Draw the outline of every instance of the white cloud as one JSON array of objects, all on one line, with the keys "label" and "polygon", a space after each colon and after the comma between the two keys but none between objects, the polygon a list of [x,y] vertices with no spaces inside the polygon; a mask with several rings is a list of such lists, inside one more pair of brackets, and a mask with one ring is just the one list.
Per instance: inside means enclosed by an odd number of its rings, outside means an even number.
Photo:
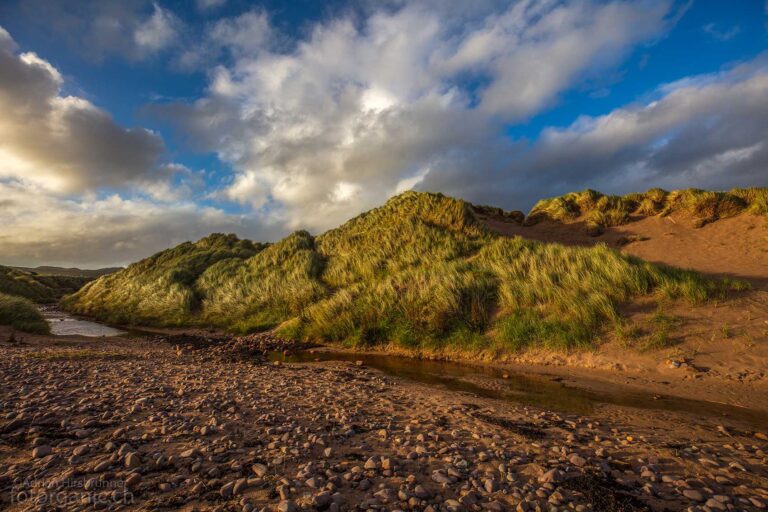
[{"label": "white cloud", "polygon": [[168,47],[176,43],[179,36],[179,28],[181,23],[175,15],[155,2],[153,5],[154,12],[148,19],[137,26],[134,32],[133,37],[135,43],[138,50],[141,54],[151,54]]},{"label": "white cloud", "polygon": [[510,207],[529,207],[535,198],[590,187],[610,192],[629,192],[660,186],[672,189],[694,187],[724,190],[736,186],[768,186],[768,143],[768,55],[762,57],[721,73],[692,77],[659,87],[657,98],[644,104],[628,105],[596,117],[584,116],[568,127],[546,129],[535,144],[516,153],[500,171],[482,173],[428,174],[422,186]]},{"label": "white cloud", "polygon": [[0,28],[0,137],[0,263],[34,264],[43,263],[102,265],[128,261],[142,257],[169,244],[203,236],[213,230],[234,230],[255,235],[264,233],[253,228],[253,223],[213,208],[198,206],[190,199],[203,185],[201,174],[178,164],[160,162],[165,150],[159,135],[142,128],[123,128],[105,112],[83,98],[61,94],[64,78],[49,62],[30,52],[16,54],[16,46],[6,31]]},{"label": "white cloud", "polygon": [[158,168],[157,163],[164,151],[163,139],[150,131],[140,128],[128,129],[118,125],[108,114],[83,98],[62,95],[63,77],[52,65],[35,54],[29,52],[15,55],[10,37],[3,37],[7,41],[0,49],[0,109],[3,113],[0,122],[0,178],[14,178],[61,193],[76,193],[103,187],[121,187],[139,182],[154,182],[168,178],[169,168]]},{"label": "white cloud", "polygon": [[498,171],[518,146],[503,136],[502,123],[514,122],[548,107],[579,78],[616,63],[634,44],[660,36],[670,25],[671,4],[667,0],[602,3],[585,1],[568,3],[521,1],[508,6],[480,2],[472,9],[442,2],[412,2],[393,8],[375,8],[359,18],[349,16],[332,19],[314,26],[307,37],[290,45],[273,45],[276,32],[262,12],[217,23],[213,33],[231,59],[212,70],[208,95],[191,105],[163,106],[163,112],[191,134],[197,147],[213,150],[237,172],[223,196],[258,209],[270,204],[289,226],[322,230],[383,201],[390,195],[438,174],[459,176],[461,164],[466,174]]},{"label": "white cloud", "polygon": [[238,232],[242,235],[262,239],[274,236],[275,232],[244,217],[225,213],[219,209],[200,206],[188,201],[166,202],[159,204],[151,200],[123,198],[117,195],[102,197],[84,197],[74,200],[49,195],[46,190],[25,184],[0,181],[0,215],[3,219],[3,228],[0,232],[0,263],[24,265],[52,264],[56,265],[94,267],[130,263],[157,251],[188,240],[196,240],[214,232]]}]

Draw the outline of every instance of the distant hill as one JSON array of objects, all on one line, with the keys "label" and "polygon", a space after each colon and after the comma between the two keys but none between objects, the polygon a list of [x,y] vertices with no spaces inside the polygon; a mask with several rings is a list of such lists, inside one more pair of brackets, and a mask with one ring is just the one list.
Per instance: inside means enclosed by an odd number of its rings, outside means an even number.
[{"label": "distant hill", "polygon": [[112,267],[97,269],[89,269],[69,268],[50,266],[40,266],[32,268],[26,267],[13,266],[12,268],[30,273],[42,275],[49,275],[70,276],[96,278],[123,270],[123,267]]},{"label": "distant hill", "polygon": [[82,286],[94,278],[89,277],[58,275],[47,275],[29,272],[12,267],[0,266],[0,292],[11,296],[22,297],[38,303],[50,303],[58,301],[61,297],[79,290]]},{"label": "distant hill", "polygon": [[[515,351],[524,347],[568,348],[591,345],[600,330],[620,323],[619,307],[637,300],[682,300],[694,305],[746,286],[744,282],[712,280],[693,272],[655,265],[624,255],[604,245],[579,247],[506,236],[492,225],[523,226],[524,215],[476,205],[439,194],[406,192],[330,231],[315,237],[301,230],[274,244],[259,244],[219,234],[169,249],[90,283],[63,301],[67,309],[115,323],[179,326],[200,325],[221,327],[241,333],[278,327],[283,336],[361,346],[388,344],[399,348],[467,352]],[[541,205],[531,213],[540,217]],[[751,208],[746,200],[741,209]]]}]

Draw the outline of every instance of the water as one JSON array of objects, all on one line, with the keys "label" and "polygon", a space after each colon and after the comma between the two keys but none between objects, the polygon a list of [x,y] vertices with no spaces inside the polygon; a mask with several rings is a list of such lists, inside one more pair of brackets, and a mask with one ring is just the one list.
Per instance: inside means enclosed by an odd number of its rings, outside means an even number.
[{"label": "water", "polygon": [[49,324],[53,335],[77,335],[89,337],[94,337],[117,336],[126,332],[98,323],[79,319],[54,308],[46,307],[41,307],[41,312],[46,320]]},{"label": "water", "polygon": [[366,365],[392,376],[430,385],[437,385],[453,391],[467,392],[482,397],[507,400],[523,404],[577,414],[591,413],[598,407],[605,404],[636,408],[688,413],[709,418],[727,418],[762,428],[768,427],[768,413],[726,404],[642,392],[619,385],[612,385],[611,391],[596,391],[564,385],[558,378],[533,374],[517,374],[486,366],[437,361],[423,360],[387,355],[323,351],[305,351],[286,355],[276,352],[270,354],[270,359],[291,363],[308,363],[316,361],[361,361]]}]

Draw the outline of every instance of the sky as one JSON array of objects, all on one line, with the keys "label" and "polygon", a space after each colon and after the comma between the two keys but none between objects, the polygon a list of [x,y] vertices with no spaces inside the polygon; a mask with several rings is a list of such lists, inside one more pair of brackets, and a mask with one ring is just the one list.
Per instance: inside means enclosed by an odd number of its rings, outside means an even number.
[{"label": "sky", "polygon": [[322,233],[408,189],[432,191],[509,209],[528,210],[537,199],[586,188],[619,194],[656,187],[725,189],[768,184],[768,2],[761,0],[458,1],[454,0],[393,1],[95,0],[5,0],[0,3],[0,264],[96,267],[130,263],[165,248],[215,232],[233,232],[242,237],[271,242],[298,228]]}]

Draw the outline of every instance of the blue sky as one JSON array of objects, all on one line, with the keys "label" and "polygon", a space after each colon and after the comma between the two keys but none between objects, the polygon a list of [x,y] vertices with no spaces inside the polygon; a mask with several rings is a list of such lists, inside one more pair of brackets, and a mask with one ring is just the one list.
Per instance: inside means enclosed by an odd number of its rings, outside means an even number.
[{"label": "blue sky", "polygon": [[[538,198],[588,186],[615,193],[658,186],[723,188],[768,184],[765,106],[768,5],[762,0],[732,2],[667,0],[504,2],[399,1],[393,2],[248,2],[240,0],[68,2],[29,0],[0,5],[0,48],[5,52],[0,71],[0,102],[14,107],[0,131],[15,135],[0,143],[0,205],[13,228],[3,238],[0,262],[96,265],[127,262],[166,246],[219,230],[270,241],[301,227],[319,233],[407,188],[438,191],[507,208],[528,209]],[[19,198],[34,195],[34,208]],[[83,238],[93,250],[82,252]]]}]

